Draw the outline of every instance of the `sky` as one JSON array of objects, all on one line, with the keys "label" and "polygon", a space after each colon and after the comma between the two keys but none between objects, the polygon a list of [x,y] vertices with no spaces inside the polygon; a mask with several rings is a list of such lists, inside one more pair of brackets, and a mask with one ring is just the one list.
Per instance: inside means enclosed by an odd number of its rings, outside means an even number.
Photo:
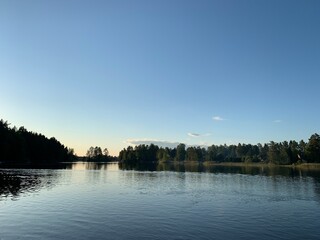
[{"label": "sky", "polygon": [[118,155],[119,151],[129,145],[154,143],[160,146],[175,146],[179,143],[206,146],[214,144],[263,143],[288,140],[307,140],[312,134],[320,132],[320,112],[319,108],[320,84],[320,1],[316,0],[193,0],[126,0],[87,0],[28,1],[0,0],[0,117],[15,126],[23,126],[30,131],[41,133],[49,137],[54,137],[80,155],[84,155],[90,146],[107,147],[112,155]]}]

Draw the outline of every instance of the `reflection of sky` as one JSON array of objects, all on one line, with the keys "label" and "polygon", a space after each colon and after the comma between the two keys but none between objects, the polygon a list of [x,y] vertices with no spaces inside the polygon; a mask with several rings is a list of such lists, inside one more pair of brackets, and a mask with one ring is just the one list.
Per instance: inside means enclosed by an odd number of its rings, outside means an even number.
[{"label": "reflection of sky", "polygon": [[[77,188],[81,189],[85,187],[90,187],[90,183],[94,187],[95,191],[105,191],[105,188],[115,188],[117,185],[108,185],[107,183],[113,182],[117,180],[117,172],[119,169],[118,163],[106,163],[84,162],[77,162],[72,164],[71,168],[72,170],[70,174],[72,178],[72,183],[76,184]],[[105,182],[107,184],[101,184]],[[96,194],[93,191],[92,194]]]},{"label": "reflection of sky", "polygon": [[[45,187],[39,189],[30,184],[30,194],[21,194],[16,202],[5,198],[0,201],[0,234],[3,239],[16,239],[22,236],[30,237],[30,239],[59,239],[68,237],[68,239],[103,239],[107,236],[111,236],[115,239],[211,239],[213,235],[215,239],[238,239],[239,235],[246,239],[255,239],[259,234],[259,239],[318,239],[320,232],[317,221],[320,216],[318,191],[319,179],[305,173],[294,177],[278,174],[267,176],[263,174],[247,174],[183,172],[165,171],[158,172],[144,171],[119,171],[115,165],[100,167],[91,167],[85,170],[86,163],[76,163],[72,170],[37,170],[38,175],[44,176],[53,171],[58,180],[53,188]],[[18,171],[7,170],[7,173],[23,180],[25,175]]]},{"label": "reflection of sky", "polygon": [[105,164],[105,163],[87,162],[75,162],[77,163],[73,163],[71,167],[72,170],[98,170],[113,171],[117,171],[119,170],[119,166],[118,163],[111,163]]},{"label": "reflection of sky", "polygon": [[[124,190],[131,185],[154,193],[159,192],[165,192],[170,188],[173,189],[177,187],[176,191],[184,190],[188,186],[196,189],[198,185],[201,188],[205,186],[217,193],[222,192],[226,190],[231,191],[235,190],[233,184],[237,185],[238,190],[245,195],[255,192],[258,194],[270,192],[267,197],[277,199],[283,197],[289,199],[313,199],[318,201],[320,198],[319,190],[320,182],[318,175],[319,171],[311,171],[288,168],[265,167],[261,168],[247,167],[226,167],[220,166],[200,167],[196,165],[182,165],[162,164],[157,169],[161,171],[155,172],[156,168],[152,168],[152,171],[145,171],[119,170],[119,163],[102,163],[78,162],[66,167],[67,170],[4,170],[0,171],[0,193],[2,197],[13,197],[18,199],[26,193],[29,194],[47,189],[55,188],[62,184],[72,191],[72,184],[76,184],[79,188],[86,187],[90,187],[90,184],[103,189],[106,187],[114,189],[120,186],[119,191]],[[225,173],[230,174],[223,177],[219,175]],[[169,188],[163,188],[160,186],[165,186]]]}]

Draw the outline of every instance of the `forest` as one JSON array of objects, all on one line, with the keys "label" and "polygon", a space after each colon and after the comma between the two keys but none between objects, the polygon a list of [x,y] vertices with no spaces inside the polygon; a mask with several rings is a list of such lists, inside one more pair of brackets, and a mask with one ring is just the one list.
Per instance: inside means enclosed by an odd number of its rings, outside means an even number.
[{"label": "forest", "polygon": [[293,140],[289,141],[279,142],[279,143],[272,141],[266,144],[259,144],[255,145],[249,144],[227,145],[213,145],[208,147],[192,146],[187,146],[182,143],[175,148],[165,148],[159,147],[153,144],[147,145],[129,146],[125,149],[121,150],[119,154],[119,161],[125,164],[154,163],[161,162],[167,162],[171,161],[180,162],[192,161],[199,162],[218,162],[216,163],[227,162],[258,163],[259,162],[281,165],[286,165],[306,163],[320,163],[320,136],[316,133],[310,137],[308,142],[303,141],[297,142]]},{"label": "forest", "polygon": [[0,162],[5,163],[44,164],[49,164],[58,162],[69,161],[75,160],[73,149],[68,148],[61,144],[58,140],[53,137],[52,138],[48,138],[41,134],[36,133],[29,131],[23,127],[18,128],[14,127],[11,128],[9,123],[1,119],[0,122]]},{"label": "forest", "polygon": [[186,162],[190,161],[197,162],[231,162],[254,163],[260,162],[281,165],[287,165],[305,163],[320,163],[320,136],[316,133],[310,136],[308,143],[302,140],[298,142],[291,140],[277,143],[273,141],[265,144],[258,144],[254,145],[250,144],[226,145],[212,145],[208,147],[192,146],[187,146],[181,142],[176,148],[167,148],[159,147],[153,144],[147,145],[138,145],[134,147],[130,146],[120,151],[118,158],[110,156],[107,148],[102,149],[99,147],[90,147],[87,152],[86,157],[79,157],[75,156],[73,149],[68,148],[62,144],[54,137],[48,138],[41,134],[35,133],[27,130],[23,127],[18,128],[10,126],[8,122],[0,119],[0,162],[11,163],[44,164],[48,164],[57,162],[80,161],[106,162],[119,160],[122,163],[132,164],[147,163],[170,162]]},{"label": "forest", "polygon": [[66,147],[53,137],[52,138],[48,138],[41,134],[29,131],[23,127],[18,128],[9,126],[11,125],[2,119],[0,121],[0,162],[4,163],[35,164],[50,164],[60,162],[85,161],[92,162],[104,162],[117,161],[117,157],[110,156],[107,147],[102,150],[99,146],[89,148],[85,157],[79,157],[74,154],[74,150]]}]

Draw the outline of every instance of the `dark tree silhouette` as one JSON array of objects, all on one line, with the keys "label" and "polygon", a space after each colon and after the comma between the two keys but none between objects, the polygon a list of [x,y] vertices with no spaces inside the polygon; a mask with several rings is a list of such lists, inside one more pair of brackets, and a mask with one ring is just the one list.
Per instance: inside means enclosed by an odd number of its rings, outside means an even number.
[{"label": "dark tree silhouette", "polygon": [[110,162],[117,161],[117,158],[112,156],[109,156],[109,152],[107,148],[105,148],[102,152],[101,147],[95,146],[97,147],[92,147],[92,146],[88,149],[85,160],[89,162]]},{"label": "dark tree silhouette", "polygon": [[0,122],[0,162],[11,163],[45,164],[55,163],[56,162],[71,161],[75,159],[75,157],[73,153],[73,149],[69,149],[63,145],[56,139],[52,137],[50,139],[41,134],[36,133],[28,131],[23,127],[20,127],[18,130],[16,127],[10,128],[8,122],[1,119]]}]

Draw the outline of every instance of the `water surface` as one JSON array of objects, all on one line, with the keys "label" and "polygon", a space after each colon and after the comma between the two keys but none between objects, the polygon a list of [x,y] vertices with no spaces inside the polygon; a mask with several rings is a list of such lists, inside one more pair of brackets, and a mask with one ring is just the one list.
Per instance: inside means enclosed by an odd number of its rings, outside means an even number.
[{"label": "water surface", "polygon": [[205,168],[182,166],[175,170],[173,166],[157,166],[158,171],[120,170],[117,163],[111,164],[76,163],[63,165],[63,169],[0,169],[0,239],[171,239],[318,239],[320,234],[319,224],[320,214],[320,185],[319,172],[300,171],[291,169],[231,168]]}]

